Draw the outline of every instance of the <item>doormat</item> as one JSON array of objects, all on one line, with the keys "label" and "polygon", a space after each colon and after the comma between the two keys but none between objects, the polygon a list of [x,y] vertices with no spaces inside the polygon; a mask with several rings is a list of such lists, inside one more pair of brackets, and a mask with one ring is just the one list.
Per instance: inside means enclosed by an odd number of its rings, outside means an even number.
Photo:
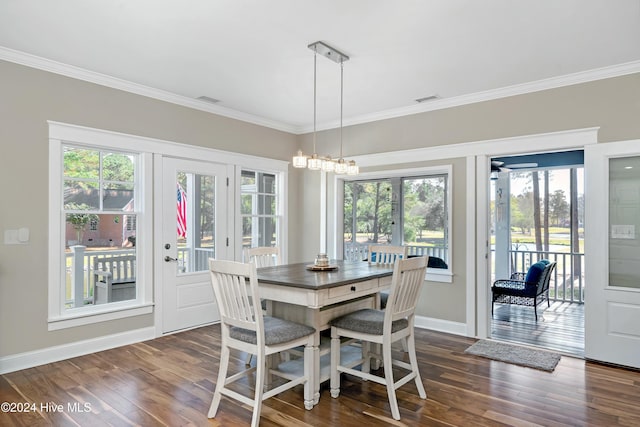
[{"label": "doormat", "polygon": [[532,368],[552,372],[561,358],[561,354],[543,350],[532,349],[527,347],[489,340],[479,340],[464,351],[466,353],[504,362]]}]

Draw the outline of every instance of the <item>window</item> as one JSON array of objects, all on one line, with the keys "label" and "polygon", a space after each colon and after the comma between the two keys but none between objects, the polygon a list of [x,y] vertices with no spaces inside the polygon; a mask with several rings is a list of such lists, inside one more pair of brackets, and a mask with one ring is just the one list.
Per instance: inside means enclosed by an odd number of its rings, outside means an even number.
[{"label": "window", "polygon": [[[124,247],[130,242],[129,237],[135,238],[135,233],[131,233],[131,224],[135,224],[136,172],[138,160],[138,154],[111,151],[68,145],[63,145],[62,175],[63,189],[63,218],[66,224],[63,264],[64,274],[64,309],[136,299],[136,247]],[[127,220],[123,227],[118,214],[125,212]]]},{"label": "window", "polygon": [[152,154],[129,151],[130,147],[139,145],[137,137],[50,122],[49,191],[49,284],[48,288],[49,310],[49,331],[115,319],[152,313],[152,282],[148,280],[150,263],[148,251],[143,251],[145,235],[148,243],[152,227],[150,222],[145,220],[153,205],[149,194],[145,199],[144,186],[150,187]]},{"label": "window", "polygon": [[241,207],[242,229],[242,248],[265,246],[277,246],[281,217],[279,213],[279,196],[277,192],[278,186],[276,174],[246,170],[241,171]]},{"label": "window", "polygon": [[409,256],[430,255],[429,272],[437,275],[445,273],[450,276],[451,269],[450,244],[450,173],[448,169],[413,175],[402,175],[383,177],[374,177],[364,180],[344,181],[343,198],[343,254],[345,259],[367,259],[368,245],[373,244],[405,245],[409,247]]},{"label": "window", "polygon": [[126,215],[126,230],[129,231],[135,231],[136,229],[136,216],[134,215]]}]

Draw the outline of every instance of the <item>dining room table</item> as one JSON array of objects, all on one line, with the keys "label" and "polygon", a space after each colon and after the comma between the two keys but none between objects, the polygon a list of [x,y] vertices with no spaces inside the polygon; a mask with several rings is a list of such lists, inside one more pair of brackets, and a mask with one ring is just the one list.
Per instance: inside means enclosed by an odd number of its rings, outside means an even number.
[{"label": "dining room table", "polygon": [[[330,321],[342,315],[364,308],[380,308],[379,291],[390,288],[393,271],[393,266],[370,264],[365,261],[353,261],[331,260],[328,265],[317,266],[314,262],[307,262],[257,268],[257,276],[261,298],[267,301],[267,314],[315,327],[313,350],[312,376],[314,395],[314,404],[318,404],[320,384],[330,378],[330,345],[328,337],[323,337],[322,331],[330,329]],[[342,353],[342,357],[360,358],[360,353],[351,348]],[[302,369],[300,359],[293,359],[289,362],[292,369]]]}]

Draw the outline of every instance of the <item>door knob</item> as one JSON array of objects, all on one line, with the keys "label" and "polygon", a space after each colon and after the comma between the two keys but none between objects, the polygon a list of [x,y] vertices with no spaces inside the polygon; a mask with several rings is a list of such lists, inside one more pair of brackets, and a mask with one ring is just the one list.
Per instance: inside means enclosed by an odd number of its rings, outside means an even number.
[{"label": "door knob", "polygon": [[173,258],[169,256],[165,256],[164,261],[167,262],[178,261],[178,259],[177,258]]}]

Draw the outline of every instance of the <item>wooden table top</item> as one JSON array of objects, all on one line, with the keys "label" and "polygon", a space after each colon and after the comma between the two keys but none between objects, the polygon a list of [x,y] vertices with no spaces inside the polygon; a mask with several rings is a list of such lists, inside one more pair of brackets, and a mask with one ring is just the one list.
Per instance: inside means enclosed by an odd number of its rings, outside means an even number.
[{"label": "wooden table top", "polygon": [[351,261],[333,260],[329,263],[338,267],[336,270],[326,271],[311,271],[307,269],[307,266],[313,265],[313,262],[281,265],[280,266],[257,268],[258,282],[263,283],[274,284],[293,287],[316,290],[341,286],[347,284],[355,283],[382,277],[393,275],[393,267],[374,265],[370,265],[364,261]]}]

